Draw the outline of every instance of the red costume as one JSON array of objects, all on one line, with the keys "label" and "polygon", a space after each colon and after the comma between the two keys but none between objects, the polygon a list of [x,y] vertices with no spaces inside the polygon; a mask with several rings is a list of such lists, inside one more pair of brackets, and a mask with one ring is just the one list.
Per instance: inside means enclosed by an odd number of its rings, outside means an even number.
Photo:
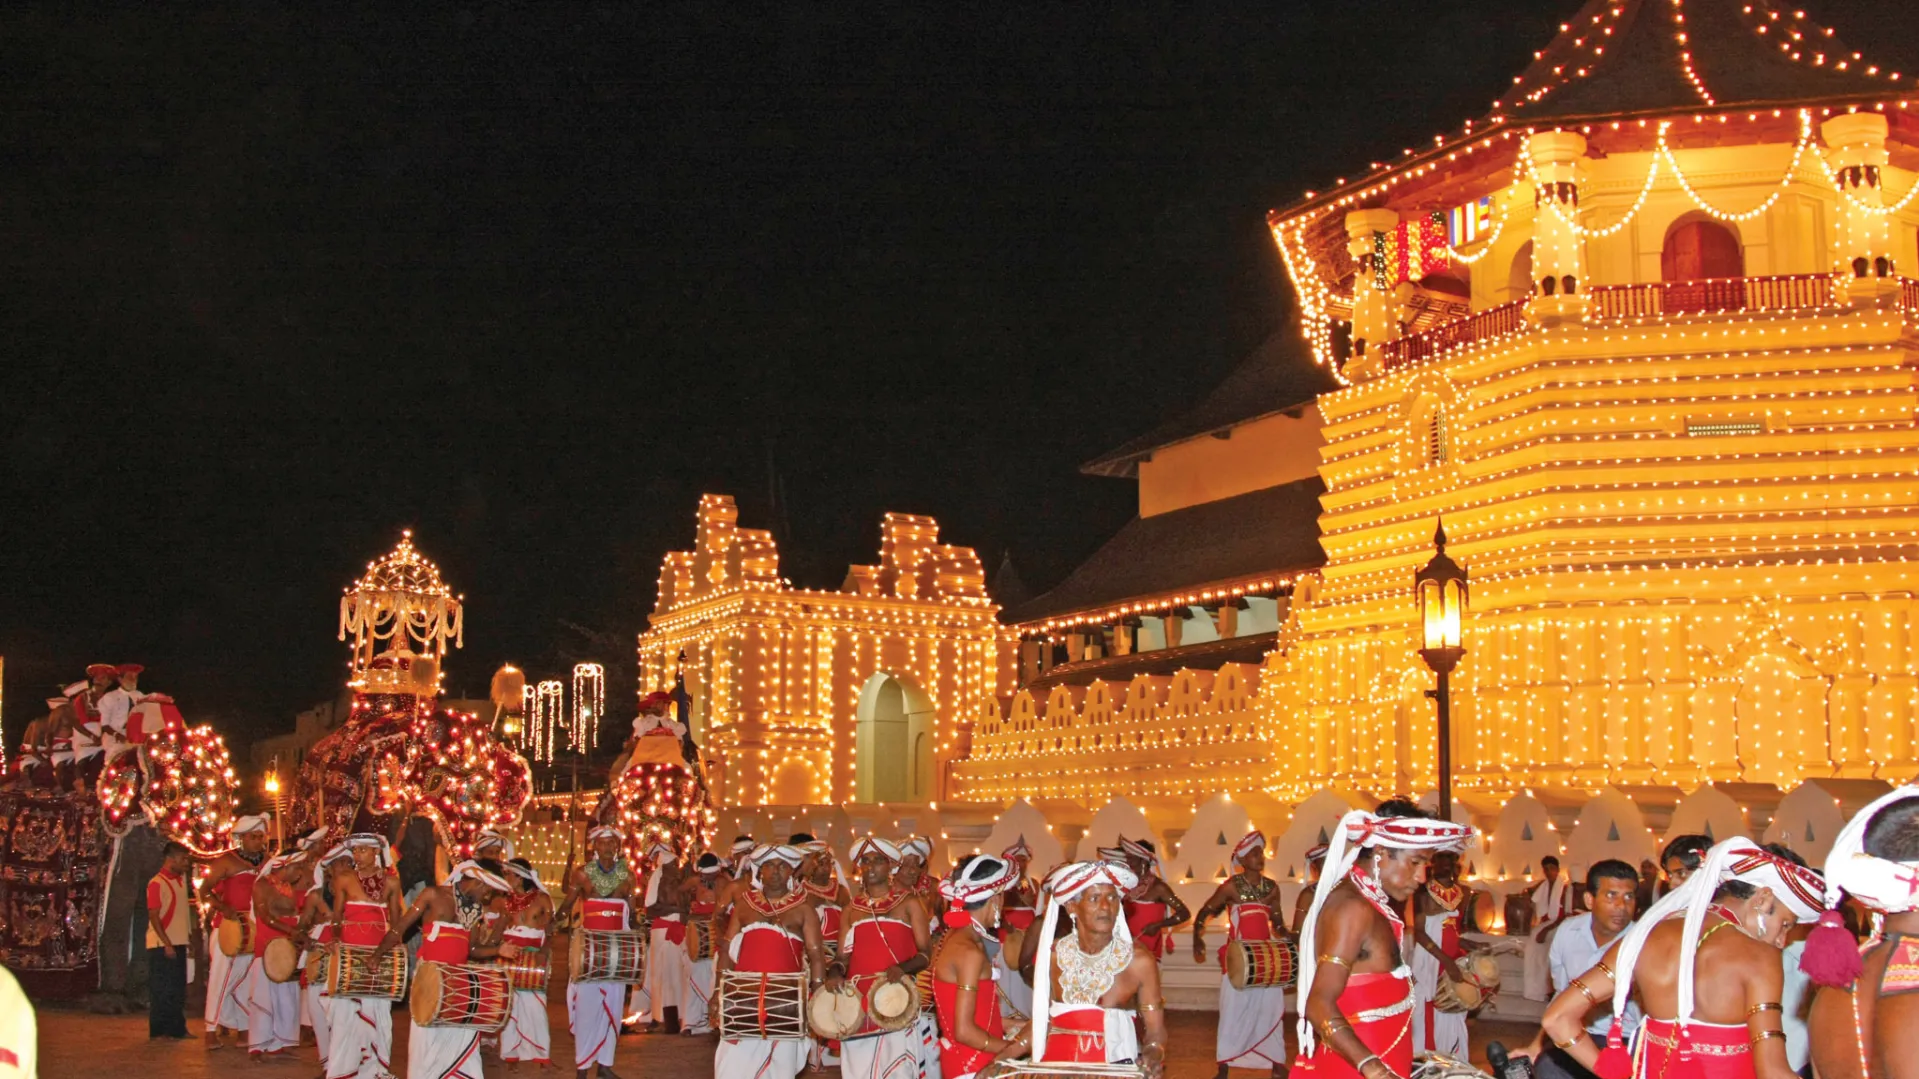
[{"label": "red costume", "polygon": [[418,954],[419,961],[453,965],[466,964],[470,953],[470,933],[463,925],[435,920],[422,936]]},{"label": "red costume", "polygon": [[[1411,1032],[1413,994],[1410,980],[1397,973],[1362,973],[1350,975],[1335,1005],[1361,1042],[1399,1076],[1411,1075],[1413,1050]],[[1295,1075],[1331,1079],[1357,1079],[1361,1075],[1353,1065],[1328,1045],[1318,1044],[1312,1053],[1299,1056],[1292,1067]]]},{"label": "red costume", "polygon": [[1681,1031],[1673,1020],[1649,1018],[1644,1020],[1639,1037],[1643,1047],[1636,1073],[1643,1076],[1662,1076],[1666,1079],[1754,1079],[1756,1071],[1752,1058],[1747,1024],[1723,1025],[1693,1021]]},{"label": "red costume", "polygon": [[1145,932],[1144,927],[1164,919],[1168,913],[1169,905],[1162,901],[1146,901],[1134,900],[1130,895],[1123,903],[1124,915],[1128,926],[1133,930],[1135,949],[1149,952],[1157,958],[1164,957],[1171,950],[1168,930],[1161,929]]},{"label": "red costume", "polygon": [[[975,1074],[992,1062],[994,1053],[965,1046],[957,1041],[957,985],[935,978],[934,994],[940,1029],[941,1074],[948,1079],[962,1079]],[[976,991],[973,1023],[993,1038],[1004,1038],[1003,1022],[999,1006],[996,977],[989,966]]]}]

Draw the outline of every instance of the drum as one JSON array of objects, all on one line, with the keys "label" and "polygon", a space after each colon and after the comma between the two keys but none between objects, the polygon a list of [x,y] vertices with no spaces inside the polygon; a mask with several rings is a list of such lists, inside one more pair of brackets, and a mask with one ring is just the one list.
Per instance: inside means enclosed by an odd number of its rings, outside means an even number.
[{"label": "drum", "polygon": [[284,983],[295,979],[300,971],[298,950],[289,938],[277,937],[266,943],[261,961],[264,972],[269,980],[276,983]]},{"label": "drum", "polygon": [[919,998],[919,1005],[921,1012],[932,1013],[936,1011],[936,999],[934,991],[934,972],[930,965],[921,970],[914,979]]},{"label": "drum", "polygon": [[506,973],[512,989],[543,992],[547,991],[550,980],[550,953],[543,949],[523,951],[517,958],[499,960],[496,965]]},{"label": "drum", "polygon": [[695,962],[713,959],[712,922],[705,919],[699,919],[689,924],[685,946],[689,960]]},{"label": "drum", "polygon": [[410,1012],[414,1021],[424,1027],[454,1027],[496,1032],[504,1028],[510,1015],[512,990],[505,971],[498,966],[489,964],[445,964],[426,961],[418,964],[410,1000]]},{"label": "drum", "polygon": [[253,947],[253,936],[254,928],[250,915],[237,919],[222,919],[218,932],[218,945],[222,954],[231,957],[251,954]]},{"label": "drum", "polygon": [[1449,1013],[1469,1012],[1480,1007],[1491,996],[1498,992],[1500,980],[1496,959],[1488,953],[1472,953],[1459,960],[1459,973],[1443,972],[1433,995],[1433,1004],[1437,1010]]},{"label": "drum", "polygon": [[577,930],[572,933],[569,945],[569,979],[574,982],[620,982],[639,985],[644,982],[646,951],[649,930],[615,931]]},{"label": "drum", "polygon": [[331,976],[331,949],[324,945],[316,945],[307,952],[305,968],[305,985],[324,988],[329,985]]},{"label": "drum", "polygon": [[878,980],[867,990],[866,1011],[873,1025],[884,1032],[899,1031],[916,1022],[921,1008],[922,994],[917,978],[911,980],[899,981]]},{"label": "drum", "polygon": [[375,949],[335,943],[326,946],[333,958],[329,961],[328,994],[337,998],[365,998],[402,999],[406,995],[407,969],[405,949],[397,946],[376,962]]},{"label": "drum", "polygon": [[717,990],[718,1029],[722,1039],[737,1038],[780,1040],[804,1040],[808,1037],[804,1003],[807,976],[806,972],[778,973],[729,971],[720,975]]},{"label": "drum", "polygon": [[809,1026],[814,1033],[826,1040],[843,1039],[857,1032],[864,1023],[864,1009],[860,994],[850,983],[843,983],[838,991],[830,991],[824,988],[817,990],[809,1000],[807,1013]]},{"label": "drum", "polygon": [[999,1062],[995,1067],[996,1074],[1003,1077],[1018,1077],[1022,1079],[1143,1079],[1146,1073],[1143,1068],[1133,1064],[1076,1063],[1047,1061],[1036,1063],[1024,1060]]},{"label": "drum", "polygon": [[1415,1053],[1411,1079],[1492,1079],[1487,1073],[1479,1070],[1469,1062],[1461,1061],[1436,1052],[1422,1050]]},{"label": "drum", "polygon": [[1297,971],[1297,945],[1290,939],[1238,940],[1229,942],[1226,951],[1227,978],[1235,989],[1290,986],[1295,982]]}]

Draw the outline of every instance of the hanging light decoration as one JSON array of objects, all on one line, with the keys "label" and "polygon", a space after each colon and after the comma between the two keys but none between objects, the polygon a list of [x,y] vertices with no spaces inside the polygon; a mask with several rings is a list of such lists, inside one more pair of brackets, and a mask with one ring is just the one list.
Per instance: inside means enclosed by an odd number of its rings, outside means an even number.
[{"label": "hanging light decoration", "polygon": [[565,748],[561,743],[561,732],[565,726],[564,687],[558,679],[547,679],[536,684],[534,703],[531,712],[532,719],[529,729],[529,749],[534,760],[547,762],[554,760],[556,748]]},{"label": "hanging light decoration", "polygon": [[567,747],[572,752],[587,753],[597,748],[597,731],[604,712],[604,668],[599,663],[579,663],[574,667],[572,684],[573,708]]}]

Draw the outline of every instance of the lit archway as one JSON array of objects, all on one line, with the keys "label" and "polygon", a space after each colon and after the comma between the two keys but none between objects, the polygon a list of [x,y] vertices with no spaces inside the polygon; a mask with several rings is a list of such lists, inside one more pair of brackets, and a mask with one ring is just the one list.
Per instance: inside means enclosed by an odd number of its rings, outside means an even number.
[{"label": "lit archway", "polygon": [[936,714],[932,701],[911,681],[882,671],[875,673],[862,690],[856,715],[856,755],[855,800],[861,803],[930,801],[934,796],[933,747]]},{"label": "lit archway", "polygon": [[1707,217],[1701,215],[1682,217],[1667,231],[1661,251],[1661,271],[1663,281],[1674,282],[1739,278],[1744,276],[1743,251],[1739,236],[1729,227]]},{"label": "lit archway", "polygon": [[820,801],[822,797],[818,789],[817,777],[811,762],[800,756],[789,756],[773,775],[769,786],[768,805],[805,805]]}]

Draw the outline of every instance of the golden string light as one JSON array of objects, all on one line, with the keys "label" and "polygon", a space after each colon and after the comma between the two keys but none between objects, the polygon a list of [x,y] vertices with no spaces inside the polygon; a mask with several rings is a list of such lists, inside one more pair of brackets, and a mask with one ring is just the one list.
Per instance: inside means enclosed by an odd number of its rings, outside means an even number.
[{"label": "golden string light", "polygon": [[574,753],[590,753],[598,747],[598,732],[604,713],[604,667],[598,663],[585,662],[574,665],[572,675],[572,719],[567,735],[567,748]]}]

